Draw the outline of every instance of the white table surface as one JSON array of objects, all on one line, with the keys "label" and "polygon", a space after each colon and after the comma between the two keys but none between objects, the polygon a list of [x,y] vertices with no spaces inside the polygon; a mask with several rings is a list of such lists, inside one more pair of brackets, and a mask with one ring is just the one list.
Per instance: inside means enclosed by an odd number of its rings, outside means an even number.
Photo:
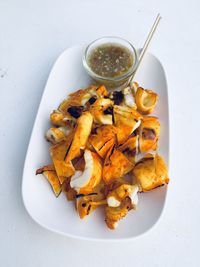
[{"label": "white table surface", "polygon": [[[182,266],[200,266],[199,257],[200,217],[200,175],[199,171],[200,125],[199,113],[200,91],[200,36],[199,32],[200,22],[200,2],[196,0],[184,1],[180,0],[156,1],[124,1],[104,0],[68,1],[64,0],[52,1],[25,1],[0,0],[0,140],[0,176],[1,180],[0,193],[0,266],[5,267],[78,266]],[[61,52],[66,48],[77,43],[88,42],[100,36],[109,35],[123,36],[133,42],[137,48],[141,46],[158,11],[162,14],[163,18],[156,35],[149,49],[158,56],[166,69],[169,87],[171,140],[170,172],[171,180],[164,214],[155,228],[145,235],[135,240],[118,243],[90,242],[71,239],[53,233],[40,227],[29,217],[22,203],[21,192],[22,173],[25,156],[34,120],[47,77],[53,63]]]}]

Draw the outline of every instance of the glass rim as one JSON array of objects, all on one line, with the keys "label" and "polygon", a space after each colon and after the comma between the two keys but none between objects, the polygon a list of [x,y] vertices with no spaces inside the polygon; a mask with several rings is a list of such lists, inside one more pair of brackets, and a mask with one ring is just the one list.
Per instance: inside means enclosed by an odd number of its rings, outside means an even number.
[{"label": "glass rim", "polygon": [[[82,60],[83,61],[83,65],[89,74],[90,75],[95,79],[103,80],[108,81],[120,81],[129,77],[133,74],[136,68],[138,61],[138,56],[135,47],[127,40],[123,38],[115,36],[105,36],[96,39],[87,45],[84,52]],[[129,71],[122,75],[117,77],[105,77],[97,74],[92,70],[88,64],[87,59],[87,55],[88,51],[92,45],[101,40],[103,40],[104,39],[117,39],[123,41],[129,45],[131,47],[132,51],[131,51],[134,56],[134,62],[132,66]],[[119,43],[120,45],[120,42]]]}]

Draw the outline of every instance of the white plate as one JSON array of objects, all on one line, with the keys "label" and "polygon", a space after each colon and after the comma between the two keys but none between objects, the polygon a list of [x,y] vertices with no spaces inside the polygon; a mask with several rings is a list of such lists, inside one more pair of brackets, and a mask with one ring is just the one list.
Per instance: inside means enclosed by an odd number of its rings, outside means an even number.
[{"label": "white plate", "polygon": [[[50,126],[49,120],[49,116],[52,110],[57,108],[60,102],[70,93],[78,89],[88,85],[90,81],[83,68],[81,60],[83,48],[75,46],[63,52],[56,62],[51,72],[46,85],[41,101],[33,129],[25,161],[23,177],[22,192],[24,204],[29,214],[37,223],[46,228],[55,232],[63,234],[67,236],[85,239],[102,240],[119,240],[137,237],[150,229],[158,220],[163,210],[166,196],[167,187],[162,187],[154,190],[148,193],[143,193],[139,194],[139,206],[137,211],[131,211],[123,220],[119,222],[119,227],[114,231],[108,229],[105,224],[104,219],[103,210],[98,210],[89,216],[84,220],[80,220],[75,210],[73,202],[67,202],[63,193],[56,199],[47,181],[41,175],[35,176],[36,169],[51,162],[49,154],[49,146],[44,138],[44,134]],[[151,88],[157,92],[159,96],[158,104],[154,114],[159,117],[161,124],[161,133],[159,145],[159,152],[165,159],[168,164],[169,152],[169,135],[168,106],[167,85],[164,70],[159,60],[151,54],[147,53],[137,75],[135,80],[146,88]]]}]

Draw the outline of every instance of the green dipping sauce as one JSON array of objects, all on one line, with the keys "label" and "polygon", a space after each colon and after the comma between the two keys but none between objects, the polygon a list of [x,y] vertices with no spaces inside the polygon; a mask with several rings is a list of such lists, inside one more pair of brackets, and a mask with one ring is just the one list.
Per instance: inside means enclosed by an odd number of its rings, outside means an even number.
[{"label": "green dipping sauce", "polygon": [[134,59],[133,55],[129,49],[124,46],[115,44],[103,44],[93,49],[90,53],[88,57],[88,64],[92,71],[96,74],[103,77],[112,78],[119,77],[127,73],[133,67],[134,63]]}]

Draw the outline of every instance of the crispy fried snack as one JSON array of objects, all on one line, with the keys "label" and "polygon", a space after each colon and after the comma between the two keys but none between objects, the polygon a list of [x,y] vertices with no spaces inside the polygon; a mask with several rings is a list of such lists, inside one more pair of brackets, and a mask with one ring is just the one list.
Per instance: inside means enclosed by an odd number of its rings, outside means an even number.
[{"label": "crispy fried snack", "polygon": [[72,187],[71,189],[70,182],[71,178],[69,177],[67,178],[66,178],[62,185],[62,191],[65,195],[68,201],[72,201],[75,200],[76,196],[76,192]]},{"label": "crispy fried snack", "polygon": [[145,192],[153,189],[160,186],[168,183],[169,181],[167,166],[161,156],[157,154],[155,155],[149,153],[149,154],[144,155],[146,156],[138,162],[136,164],[133,170],[133,174],[136,178],[141,190],[141,191]]},{"label": "crispy fried snack", "polygon": [[63,127],[53,128],[54,127],[50,128],[46,133],[45,136],[47,141],[51,142],[52,144],[56,144],[64,140],[66,140],[67,136],[68,136],[72,133],[73,129],[72,127]]},{"label": "crispy fried snack", "polygon": [[132,108],[125,106],[119,106],[115,105],[114,108],[114,119],[115,125],[117,129],[117,135],[118,143],[121,144],[125,142],[131,134],[132,133],[138,128],[141,122],[142,116],[142,115],[137,112],[134,108]]},{"label": "crispy fried snack", "polygon": [[[169,182],[168,171],[165,163],[160,155],[145,154],[145,157],[137,162],[136,156],[141,153],[157,149],[160,130],[160,125],[158,118],[143,116],[151,113],[155,108],[158,98],[157,94],[150,90],[146,90],[140,87],[138,83],[134,82],[127,87],[119,91],[108,92],[105,86],[92,85],[84,89],[81,89],[71,94],[59,105],[58,109],[53,111],[49,117],[53,126],[47,132],[45,136],[50,143],[50,153],[53,163],[37,170],[35,174],[43,174],[49,182],[56,196],[62,191],[66,196],[67,200],[75,202],[78,215],[82,219],[91,213],[99,207],[105,205],[105,222],[110,229],[114,229],[118,226],[118,221],[126,216],[129,210],[137,208],[138,200],[138,190],[146,192]],[[135,179],[131,182],[128,176],[124,176],[131,172]]]},{"label": "crispy fried snack", "polygon": [[36,175],[41,174],[45,171],[55,171],[55,168],[53,164],[48,165],[44,166],[43,167],[36,170]]},{"label": "crispy fried snack", "polygon": [[137,107],[137,109],[143,114],[147,114],[145,115],[152,113],[157,103],[158,97],[158,95],[154,92],[151,90],[144,89],[141,87],[139,87],[136,92],[135,96],[135,100]]},{"label": "crispy fried snack", "polygon": [[98,98],[90,107],[90,111],[94,118],[94,122],[101,124],[108,125],[109,125],[113,124],[112,117],[112,113],[113,101],[107,98]]},{"label": "crispy fried snack", "polygon": [[115,148],[115,146],[114,146],[110,148],[107,154],[104,162],[103,171],[103,179],[106,184],[110,183],[114,180],[118,178],[122,177],[133,169],[134,165],[126,158],[121,151]]},{"label": "crispy fried snack", "polygon": [[47,180],[51,186],[56,197],[58,197],[60,195],[61,191],[61,185],[59,181],[58,177],[55,171],[55,169],[53,165],[47,165],[49,166],[45,166],[41,168],[36,171],[36,175],[39,174],[43,174],[43,175]]},{"label": "crispy fried snack", "polygon": [[133,185],[127,184],[125,183],[116,188],[107,195],[107,202],[109,207],[116,207],[120,206],[122,202],[126,197],[130,197],[131,200],[134,208],[136,208],[138,202],[137,193],[139,189],[138,185]]},{"label": "crispy fried snack", "polygon": [[124,99],[123,103],[127,106],[132,108],[137,109],[136,103],[135,102],[134,95],[130,87],[127,87],[122,90],[123,91]]},{"label": "crispy fried snack", "polygon": [[69,95],[69,97],[62,102],[58,108],[59,111],[65,116],[65,120],[70,120],[75,121],[80,117],[84,110],[84,106],[91,98],[94,94],[96,97],[97,93],[96,95],[97,86],[91,86],[85,89],[81,89]]},{"label": "crispy fried snack", "polygon": [[74,136],[70,147],[68,152],[65,157],[66,157],[66,161],[68,162],[72,160],[77,157],[81,156],[81,150],[83,150],[85,149],[88,138],[91,132],[93,119],[93,118],[89,111],[88,113],[87,111],[83,113],[77,121],[77,127],[76,127]]},{"label": "crispy fried snack", "polygon": [[131,82],[130,87],[133,95],[135,96],[136,93],[138,88],[139,88],[139,84],[136,82]]},{"label": "crispy fried snack", "polygon": [[84,106],[91,97],[92,96],[90,92],[91,91],[95,91],[97,88],[97,86],[91,86],[89,87],[84,89],[80,89],[75,92],[70,94],[67,99],[64,100],[60,105],[58,109],[65,114],[68,114],[68,109],[71,107],[77,107]]},{"label": "crispy fried snack", "polygon": [[[105,86],[103,85],[99,86],[95,85],[92,85],[87,88],[83,89],[81,89],[77,91],[76,92],[69,95],[69,99],[74,101],[78,102],[79,105],[84,105],[89,101],[90,103],[90,100],[92,97],[101,98],[108,95],[108,92]],[[92,100],[91,100],[92,102],[94,101]]]},{"label": "crispy fried snack", "polygon": [[79,215],[80,218],[82,219],[86,216],[90,214],[100,206],[105,205],[107,204],[106,200],[96,201],[92,201],[91,202],[90,197],[85,196],[77,199],[76,204],[77,211]]},{"label": "crispy fried snack", "polygon": [[130,185],[130,182],[127,180],[123,178],[119,178],[114,180],[110,183],[108,184],[105,184],[104,189],[104,193],[107,198],[108,194],[120,186],[124,184],[126,184]]},{"label": "crispy fried snack", "polygon": [[60,111],[58,110],[54,110],[50,115],[50,119],[51,123],[55,126],[67,126],[69,121],[72,121],[73,119],[73,117],[69,114],[64,114]]},{"label": "crispy fried snack", "polygon": [[107,96],[108,94],[107,90],[106,89],[104,85],[100,86],[92,85],[87,88],[83,89],[81,89],[75,92],[70,94],[69,97],[62,102],[58,109],[65,114],[69,115],[70,114],[73,118],[73,114],[70,113],[69,110],[70,107],[82,107],[88,103],[90,104],[94,101],[95,102],[97,98]]},{"label": "crispy fried snack", "polygon": [[150,150],[155,150],[157,149],[160,131],[160,124],[157,117],[144,117],[141,125],[139,131],[140,132],[139,145],[140,152],[142,153],[146,152]]},{"label": "crispy fried snack", "polygon": [[80,157],[75,159],[72,161],[72,163],[76,171],[79,170],[77,171],[82,171],[83,172],[85,168],[85,161],[84,157]]},{"label": "crispy fried snack", "polygon": [[97,153],[103,158],[105,158],[105,156],[110,147],[114,145],[116,140],[116,130],[114,126],[110,125],[105,125],[96,129],[96,133],[91,135],[89,139],[90,144],[91,144]]},{"label": "crispy fried snack", "polygon": [[96,93],[98,97],[107,97],[108,96],[108,92],[105,86],[104,85],[100,85],[100,86],[96,88]]},{"label": "crispy fried snack", "polygon": [[138,155],[138,141],[139,137],[137,134],[136,136],[130,137],[124,144],[119,147],[119,149],[128,159],[128,160],[134,164],[135,164],[136,158],[137,153]]},{"label": "crispy fried snack", "polygon": [[71,178],[70,186],[76,190],[78,194],[88,194],[92,192],[94,187],[98,185],[101,181],[102,175],[102,163],[100,157],[95,153],[88,150],[85,150],[84,156],[85,164],[85,168],[83,172],[81,171],[76,171],[74,175]]},{"label": "crispy fried snack", "polygon": [[76,207],[80,218],[82,219],[87,215],[88,215],[94,211],[94,210],[103,205],[106,205],[107,203],[104,192],[104,183],[100,183],[95,187],[94,188],[92,192],[88,194],[80,194],[76,195]]},{"label": "crispy fried snack", "polygon": [[96,88],[96,86],[92,86],[90,87],[85,89],[81,89],[69,95],[69,99],[72,101],[76,101],[79,105],[83,105],[82,106],[86,104],[87,102],[91,97],[90,90],[95,90]]},{"label": "crispy fried snack", "polygon": [[66,153],[69,148],[72,137],[72,136],[67,140],[52,146],[50,149],[50,154],[55,167],[56,172],[58,177],[61,184],[63,183],[66,177],[69,177],[74,174],[75,170],[71,162],[72,161],[66,161],[65,158]]},{"label": "crispy fried snack", "polygon": [[113,230],[114,228],[115,230],[118,225],[118,221],[126,216],[129,210],[133,209],[133,204],[132,206],[131,199],[128,197],[126,197],[122,202],[120,206],[116,207],[112,207],[106,206],[105,211],[105,221],[108,227]]}]

